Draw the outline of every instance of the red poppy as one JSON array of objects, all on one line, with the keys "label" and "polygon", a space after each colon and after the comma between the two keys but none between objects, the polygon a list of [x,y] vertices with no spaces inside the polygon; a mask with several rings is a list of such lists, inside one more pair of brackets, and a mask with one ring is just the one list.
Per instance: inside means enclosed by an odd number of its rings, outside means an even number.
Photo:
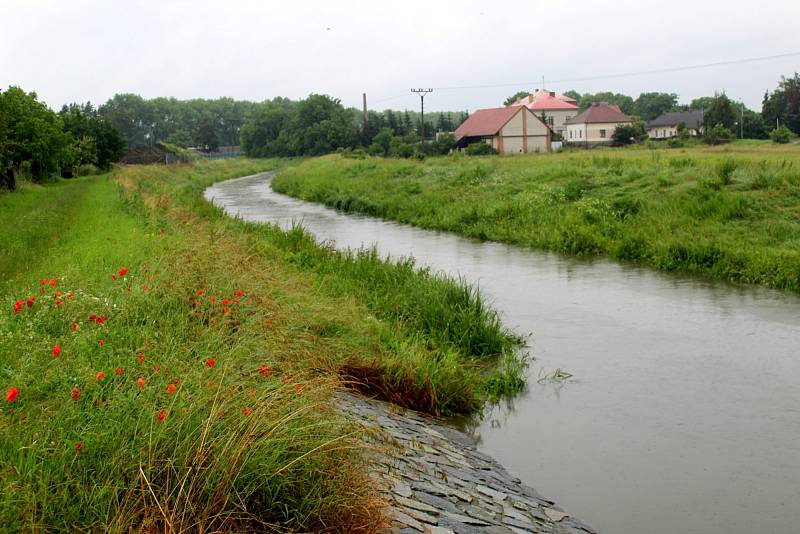
[{"label": "red poppy", "polygon": [[215,303],[217,300],[217,298],[213,296],[209,298],[209,299],[211,303]]},{"label": "red poppy", "polygon": [[237,290],[235,293],[236,296],[238,297],[242,297],[244,296],[244,292],[241,290]]},{"label": "red poppy", "polygon": [[176,390],[176,388],[175,384],[169,384],[167,388],[167,390],[168,394],[172,395]]},{"label": "red poppy", "polygon": [[137,385],[139,389],[143,389],[143,388],[145,385],[145,381],[144,379],[140,377],[137,381]]},{"label": "red poppy", "polygon": [[72,400],[76,401],[79,400],[80,396],[80,392],[79,388],[75,386],[75,387],[72,388]]},{"label": "red poppy", "polygon": [[122,267],[118,272],[119,276],[124,276],[129,273],[129,269],[125,267]]},{"label": "red poppy", "polygon": [[253,411],[249,406],[245,406],[243,410],[243,412],[245,416],[249,416],[251,415]]},{"label": "red poppy", "polygon": [[161,409],[158,413],[157,415],[159,422],[163,422],[166,419],[167,415],[167,410],[165,409]]},{"label": "red poppy", "polygon": [[60,300],[55,300],[54,304],[57,306],[60,306],[63,302],[63,301],[59,299]]},{"label": "red poppy", "polygon": [[105,339],[99,339],[98,343],[99,345],[100,346],[104,346],[106,343]]},{"label": "red poppy", "polygon": [[304,386],[299,384],[295,386],[295,390],[298,392],[302,391],[304,388]]},{"label": "red poppy", "polygon": [[142,363],[145,361],[145,356],[143,353],[139,353],[137,356],[137,358],[141,364]]},{"label": "red poppy", "polygon": [[75,446],[75,450],[78,452],[80,452],[83,448],[83,443],[80,441],[78,441]]},{"label": "red poppy", "polygon": [[56,287],[58,282],[58,280],[56,279],[51,279],[49,282],[50,286],[52,287]]},{"label": "red poppy", "polygon": [[216,360],[213,358],[208,358],[206,361],[206,365],[210,368],[211,368],[215,367],[216,363]]},{"label": "red poppy", "polygon": [[123,369],[118,367],[118,368],[115,369],[115,373],[117,376],[121,376],[123,373]]},{"label": "red poppy", "polygon": [[26,302],[26,304],[28,308],[32,308],[32,307],[35,302],[36,298],[33,296],[29,296]]},{"label": "red poppy", "polygon": [[272,373],[270,368],[268,364],[263,364],[258,373],[268,378],[270,378]]},{"label": "red poppy", "polygon": [[88,320],[92,322],[95,322],[97,318],[97,315],[93,313],[92,313],[88,315]]},{"label": "red poppy", "polygon": [[223,298],[222,301],[223,305],[228,305],[230,302],[230,300],[226,298]]},{"label": "red poppy", "polygon": [[198,289],[197,291],[197,295],[198,295],[202,296],[204,293],[204,289]]},{"label": "red poppy", "polygon": [[106,375],[105,372],[101,372],[103,371],[96,373],[96,379],[98,380],[102,380],[104,379]]},{"label": "red poppy", "polygon": [[63,296],[63,293],[59,291],[55,291],[57,292],[54,292],[54,296],[59,297]]},{"label": "red poppy", "polygon": [[116,274],[111,274],[111,276],[112,280],[116,280]]},{"label": "red poppy", "polygon": [[47,278],[42,278],[40,283],[43,287],[44,286],[46,285],[48,281]]},{"label": "red poppy", "polygon": [[56,357],[60,355],[61,351],[61,349],[59,345],[57,344],[53,346],[52,353],[55,358]]},{"label": "red poppy", "polygon": [[223,411],[219,411],[219,416],[220,418],[224,418],[225,416],[225,412]]},{"label": "red poppy", "polygon": [[98,315],[95,320],[96,324],[101,325],[105,324],[106,320],[106,316],[104,315]]},{"label": "red poppy", "polygon": [[79,327],[78,323],[74,323],[73,321],[72,325],[72,329],[75,331],[77,331]]},{"label": "red poppy", "polygon": [[252,390],[249,394],[249,396],[255,398],[257,394],[257,392],[256,390]]},{"label": "red poppy", "polygon": [[17,300],[15,303],[14,307],[14,311],[15,313],[19,313],[22,310],[23,302],[22,300]]},{"label": "red poppy", "polygon": [[14,402],[18,399],[19,392],[18,388],[14,386],[12,386],[8,388],[6,395],[6,401],[10,402]]}]

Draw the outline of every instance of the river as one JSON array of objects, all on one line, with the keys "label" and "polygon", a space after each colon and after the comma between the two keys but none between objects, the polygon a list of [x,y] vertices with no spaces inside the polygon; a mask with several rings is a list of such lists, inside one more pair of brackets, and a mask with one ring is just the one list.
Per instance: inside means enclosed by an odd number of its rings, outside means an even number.
[{"label": "river", "polygon": [[[414,257],[418,263],[477,284],[508,326],[522,334],[529,335],[529,350],[533,359],[527,392],[508,403],[487,409],[484,419],[465,423],[485,453],[490,454],[523,479],[601,532],[626,534],[719,533],[800,533],[800,296],[759,287],[739,286],[654,271],[603,259],[579,260],[551,253],[475,240],[368,217],[345,214],[273,192],[270,173],[218,183],[207,190],[205,196],[232,216],[289,227],[295,221],[321,239],[341,248],[375,244],[384,255]],[[559,368],[574,375],[564,383],[540,383],[537,379]]]}]

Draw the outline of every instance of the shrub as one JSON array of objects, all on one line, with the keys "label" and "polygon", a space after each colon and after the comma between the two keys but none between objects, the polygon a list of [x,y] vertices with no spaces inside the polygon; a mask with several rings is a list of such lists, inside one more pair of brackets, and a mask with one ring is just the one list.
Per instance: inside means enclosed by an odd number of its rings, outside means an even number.
[{"label": "shrub", "polygon": [[721,124],[717,124],[708,130],[703,137],[703,142],[710,145],[718,145],[728,143],[732,140],[734,136],[732,132]]},{"label": "shrub", "polygon": [[785,126],[779,126],[781,127],[772,130],[769,135],[770,139],[775,143],[782,144],[787,144],[794,136],[791,130],[790,130]]},{"label": "shrub", "polygon": [[470,144],[466,148],[466,154],[470,156],[497,155],[498,151],[486,143],[482,142],[478,142]]},{"label": "shrub", "polygon": [[729,158],[724,160],[717,165],[717,175],[722,185],[729,185],[732,181],[732,176],[738,165],[736,161]]}]

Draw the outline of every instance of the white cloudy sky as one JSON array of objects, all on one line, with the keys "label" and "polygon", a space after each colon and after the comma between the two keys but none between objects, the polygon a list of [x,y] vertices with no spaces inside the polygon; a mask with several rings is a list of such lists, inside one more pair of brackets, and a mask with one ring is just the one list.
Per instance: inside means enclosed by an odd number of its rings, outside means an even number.
[{"label": "white cloudy sky", "polygon": [[[347,105],[360,106],[361,93],[366,91],[371,108],[416,109],[420,100],[408,92],[411,86],[441,87],[425,99],[428,110],[472,109],[500,105],[507,95],[533,86],[525,83],[599,76],[800,52],[800,2],[796,0],[748,1],[732,0],[627,0],[606,2],[546,0],[376,1],[138,0],[0,0],[0,88],[15,84],[37,92],[52,108],[73,100],[101,103],[118,92],[135,92],[145,97],[172,96],[179,98],[228,96],[238,99],[262,100],[276,96],[300,98],[312,92],[331,94]],[[643,91],[676,92],[682,102],[720,90],[758,110],[764,90],[774,88],[780,76],[800,71],[800,56],[689,71],[566,83],[547,83],[549,90],[614,91],[636,96]],[[504,84],[509,86],[480,89],[446,89],[451,87]]]}]

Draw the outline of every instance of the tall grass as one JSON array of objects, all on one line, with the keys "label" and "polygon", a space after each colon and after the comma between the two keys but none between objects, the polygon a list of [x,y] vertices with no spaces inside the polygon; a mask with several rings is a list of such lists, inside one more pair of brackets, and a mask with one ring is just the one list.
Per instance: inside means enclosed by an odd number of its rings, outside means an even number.
[{"label": "tall grass", "polygon": [[[336,376],[313,371],[318,355],[334,350],[330,341],[289,338],[283,329],[268,322],[304,322],[308,296],[302,286],[285,285],[279,302],[269,299],[269,283],[293,276],[264,261],[241,265],[242,250],[235,238],[213,233],[207,222],[168,214],[170,201],[162,198],[140,204],[105,176],[29,188],[0,197],[0,273],[0,388],[3,394],[18,393],[0,401],[0,522],[7,531],[152,531],[375,530],[381,525],[380,500],[363,474],[363,460],[350,423],[330,408],[331,393],[340,386]],[[265,163],[228,163],[202,170],[232,177]],[[281,305],[290,298],[303,303],[295,308]]]},{"label": "tall grass", "polygon": [[356,211],[432,229],[452,231],[474,238],[501,241],[580,256],[603,255],[644,264],[663,270],[690,272],[736,282],[755,283],[795,291],[800,289],[800,148],[764,145],[736,144],[726,147],[673,150],[614,149],[516,157],[465,158],[461,156],[430,158],[423,162],[370,159],[357,162],[333,156],[314,159],[286,169],[273,180],[273,187],[280,192],[347,211]]}]

